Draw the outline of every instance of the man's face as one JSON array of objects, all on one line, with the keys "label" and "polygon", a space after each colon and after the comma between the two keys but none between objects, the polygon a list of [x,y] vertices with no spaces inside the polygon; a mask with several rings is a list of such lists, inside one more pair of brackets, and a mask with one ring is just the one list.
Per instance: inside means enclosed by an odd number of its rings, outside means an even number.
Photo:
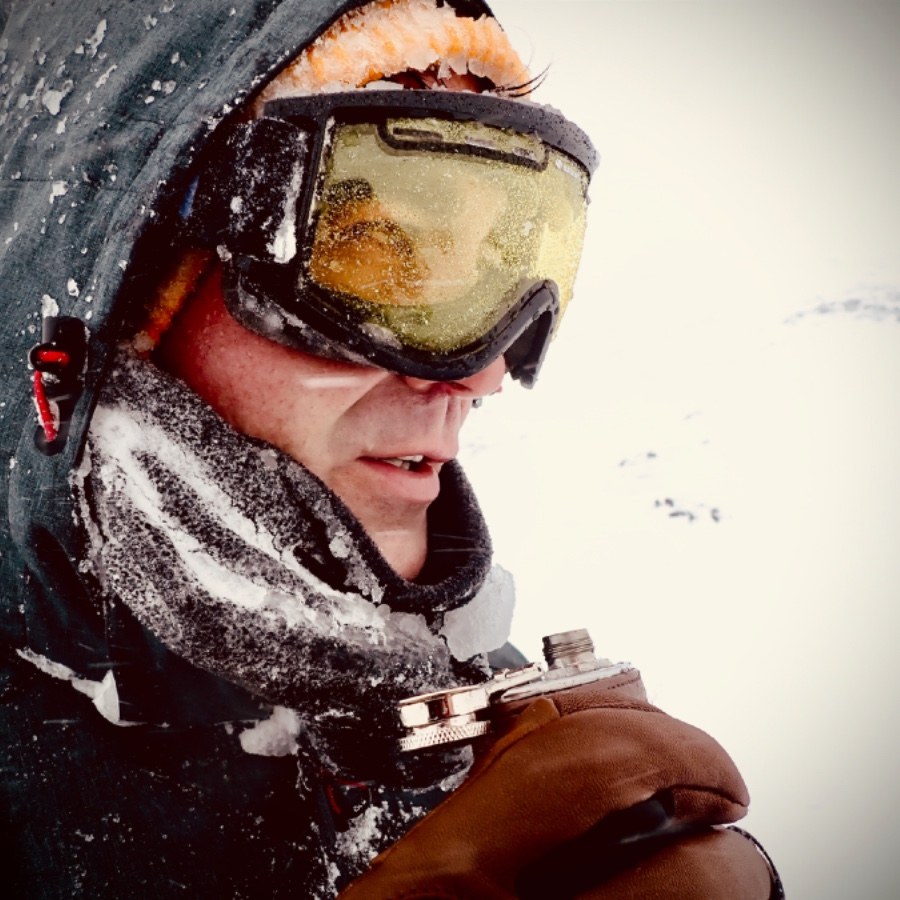
[{"label": "man's face", "polygon": [[324,359],[279,345],[244,328],[225,309],[218,274],[210,277],[181,313],[159,347],[161,364],[184,381],[238,431],[272,444],[305,465],[348,505],[394,569],[407,578],[416,577],[427,554],[426,511],[439,492],[438,474],[442,465],[457,455],[459,433],[474,400],[498,391],[506,368],[502,357],[471,377],[453,382],[433,382],[395,374],[386,370]]},{"label": "man's face", "polygon": [[[385,370],[324,359],[276,344],[240,326],[225,309],[218,275],[211,277],[178,316],[159,347],[160,364],[185,381],[237,430],[276,446],[307,467],[344,501],[378,546],[388,563],[403,577],[415,578],[427,555],[427,509],[439,493],[438,474],[443,464],[457,455],[460,431],[474,400],[498,391],[506,370],[502,357],[471,377],[451,382],[433,382],[399,375]],[[444,70],[443,64],[421,72],[409,72],[404,67],[387,79],[409,88],[480,91],[486,79]],[[518,84],[528,77],[514,52],[509,48],[492,56],[494,66],[510,67],[497,73],[498,83]],[[398,269],[390,259],[360,261],[359,247],[352,248],[354,265],[348,269],[371,280]],[[293,82],[289,71],[275,79],[267,90]],[[386,71],[370,59],[364,69]],[[463,262],[458,258],[452,261],[456,278]],[[425,38],[417,33],[413,39],[417,47]],[[504,40],[501,31],[490,40]],[[354,28],[364,20],[357,16]]]}]

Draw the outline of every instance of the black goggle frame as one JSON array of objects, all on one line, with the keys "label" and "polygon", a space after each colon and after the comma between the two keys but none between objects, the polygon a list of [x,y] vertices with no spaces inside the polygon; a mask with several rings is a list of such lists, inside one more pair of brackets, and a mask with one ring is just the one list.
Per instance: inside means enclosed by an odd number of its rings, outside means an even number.
[{"label": "black goggle frame", "polygon": [[[218,250],[225,261],[223,282],[228,310],[247,327],[281,343],[319,355],[375,365],[408,375],[442,382],[472,376],[502,354],[512,377],[529,387],[534,383],[559,316],[559,296],[554,281],[534,283],[494,326],[472,343],[447,354],[374,341],[347,305],[304,277],[314,225],[310,220],[323,155],[327,149],[330,123],[377,123],[396,118],[438,118],[482,124],[539,138],[543,143],[567,155],[590,177],[599,162],[595,149],[584,132],[553,109],[530,102],[465,92],[370,89],[281,99],[266,104],[262,118],[230,125],[220,130],[208,148],[186,218],[187,240]],[[286,212],[285,203],[296,200],[293,216],[296,251],[282,263],[272,256]],[[466,146],[464,153],[504,159],[491,149]],[[529,166],[529,161],[516,156],[515,163]]]}]

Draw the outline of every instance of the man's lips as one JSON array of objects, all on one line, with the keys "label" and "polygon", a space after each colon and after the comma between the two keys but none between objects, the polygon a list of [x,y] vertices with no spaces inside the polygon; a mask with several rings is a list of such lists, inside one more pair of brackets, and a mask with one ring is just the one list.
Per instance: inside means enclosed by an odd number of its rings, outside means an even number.
[{"label": "man's lips", "polygon": [[442,465],[445,460],[438,460],[423,454],[413,454],[411,455],[384,457],[376,457],[376,461],[384,462],[406,471],[416,472]]},{"label": "man's lips", "polygon": [[379,476],[379,491],[387,491],[408,500],[429,503],[435,499],[440,490],[439,473],[442,466],[450,460],[444,457],[439,458],[421,454],[404,454],[393,456],[364,456],[359,458],[364,465]]},{"label": "man's lips", "polygon": [[425,454],[398,454],[396,455],[368,455],[360,457],[363,461],[387,465],[411,474],[437,472],[446,462],[450,461],[451,457],[442,456],[438,457]]}]

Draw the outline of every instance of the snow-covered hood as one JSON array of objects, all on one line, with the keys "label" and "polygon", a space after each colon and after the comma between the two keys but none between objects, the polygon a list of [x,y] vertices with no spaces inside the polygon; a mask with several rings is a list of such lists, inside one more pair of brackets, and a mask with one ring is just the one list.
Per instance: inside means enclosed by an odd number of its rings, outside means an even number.
[{"label": "snow-covered hood", "polygon": [[[69,476],[78,462],[96,396],[131,298],[140,295],[157,275],[153,264],[168,247],[170,224],[191,177],[190,168],[212,129],[340,16],[363,3],[358,0],[136,0],[126,3],[99,0],[61,6],[51,0],[0,0],[0,289],[3,293],[3,314],[0,318],[0,510],[3,519],[0,557],[3,627],[14,644],[41,645],[44,612],[48,607],[72,608],[72,644],[96,631],[95,614],[80,587],[78,564],[82,551],[73,513]],[[65,446],[56,455],[45,455],[34,447],[36,424],[27,364],[29,349],[40,341],[42,313],[80,318],[89,334],[86,371]],[[473,16],[490,11],[478,0],[454,3]],[[39,603],[32,578],[41,580]]]}]

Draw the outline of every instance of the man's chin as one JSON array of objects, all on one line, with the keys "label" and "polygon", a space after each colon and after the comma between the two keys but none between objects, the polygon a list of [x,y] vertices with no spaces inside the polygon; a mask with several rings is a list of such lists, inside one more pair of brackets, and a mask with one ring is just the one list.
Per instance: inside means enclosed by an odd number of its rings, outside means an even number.
[{"label": "man's chin", "polygon": [[337,486],[336,492],[358,520],[392,568],[408,580],[414,578],[424,564],[427,553],[427,510],[440,491],[438,473],[413,472],[398,468],[389,463],[372,461],[362,464],[364,477],[355,480],[352,485]]}]

